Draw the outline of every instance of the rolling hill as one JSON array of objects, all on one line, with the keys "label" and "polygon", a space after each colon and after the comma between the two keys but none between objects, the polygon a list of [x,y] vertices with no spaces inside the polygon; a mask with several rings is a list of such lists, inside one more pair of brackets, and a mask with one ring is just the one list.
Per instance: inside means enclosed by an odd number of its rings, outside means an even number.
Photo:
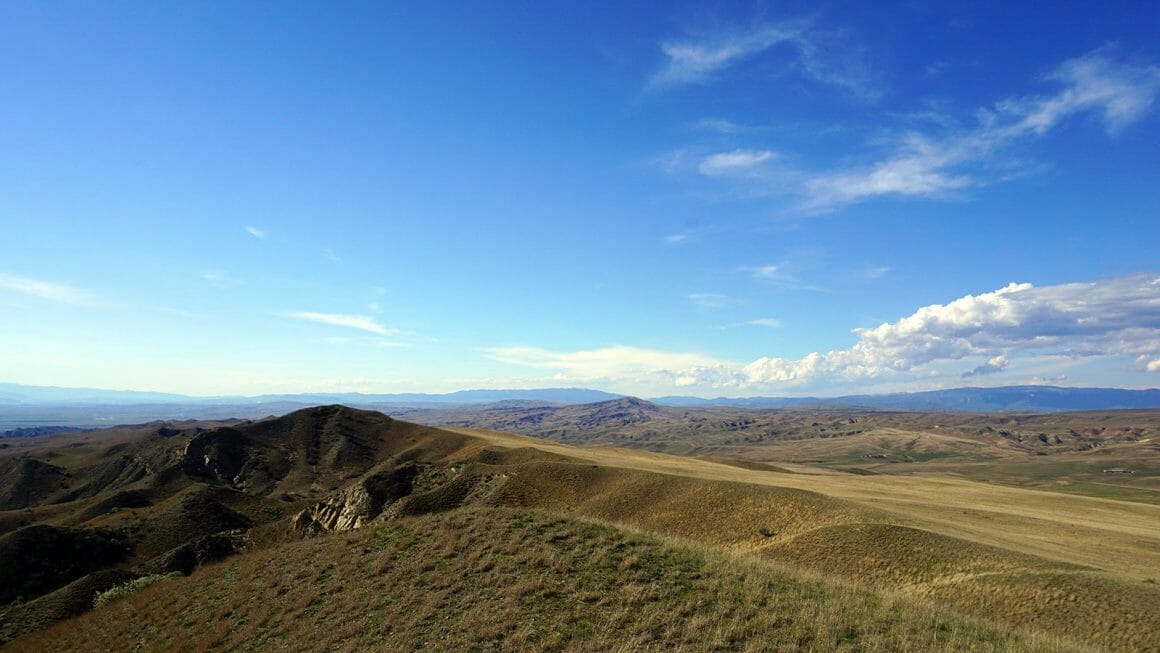
[{"label": "rolling hill", "polygon": [[[557,388],[501,390],[466,390],[441,394],[417,393],[375,394],[353,393],[324,393],[199,397],[173,394],[84,388],[66,388],[0,383],[0,433],[23,428],[64,427],[96,428],[158,420],[260,418],[321,404],[339,404],[391,413],[417,409],[477,408],[490,404],[547,405],[599,403],[626,398],[622,395],[584,388]],[[832,397],[757,397],[708,399],[676,396],[655,398],[652,403],[668,407],[701,408],[832,410],[863,409],[956,412],[1050,412],[1140,409],[1160,409],[1160,390],[1128,390],[1112,388],[1064,388],[1045,386],[1017,386],[993,388],[961,388],[926,392]]]},{"label": "rolling hill", "polygon": [[[800,464],[791,468],[699,459],[601,446],[578,447],[488,430],[428,427],[342,406],[321,406],[259,421],[166,424],[29,438],[0,452],[7,510],[0,511],[0,586],[7,588],[0,632],[12,650],[83,650],[87,647],[166,649],[178,642],[193,649],[341,647],[704,648],[1061,649],[1085,645],[1112,650],[1142,650],[1159,640],[1160,506],[1001,486],[946,476],[857,475]],[[600,422],[641,423],[667,410],[638,400],[619,400],[595,409]],[[91,610],[95,593],[112,589],[114,598]]]}]

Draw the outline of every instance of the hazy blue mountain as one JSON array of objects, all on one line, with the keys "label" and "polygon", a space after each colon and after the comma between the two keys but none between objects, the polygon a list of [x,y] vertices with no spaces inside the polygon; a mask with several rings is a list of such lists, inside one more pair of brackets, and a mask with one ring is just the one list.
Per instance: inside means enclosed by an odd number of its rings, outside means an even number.
[{"label": "hazy blue mountain", "polygon": [[694,397],[671,396],[651,399],[657,404],[688,407],[719,406],[772,409],[810,406],[831,407],[841,406],[924,411],[1003,412],[1007,411],[1036,412],[1160,408],[1160,389],[1130,390],[1111,388],[1068,388],[1049,386],[1008,386],[992,388],[960,388],[912,393],[899,393],[875,395],[852,395],[826,398],[812,397],[764,397],[703,399]]},{"label": "hazy blue mountain", "polygon": [[184,395],[163,393],[85,388],[72,388],[49,386],[34,386],[6,383],[0,383],[0,404],[127,404],[177,402],[188,402],[196,399]]},{"label": "hazy blue mountain", "polygon": [[266,402],[283,401],[314,404],[337,403],[356,405],[438,405],[442,404],[457,405],[492,403],[503,401],[530,401],[571,404],[592,403],[619,398],[623,395],[582,388],[549,388],[541,389],[494,390],[489,389],[467,390],[441,394],[417,393],[382,394],[348,393],[321,393],[270,395],[252,398]]},{"label": "hazy blue mountain", "polygon": [[0,404],[79,404],[116,405],[163,403],[262,404],[283,402],[314,405],[328,403],[376,403],[399,404],[413,403],[470,404],[514,400],[537,401],[559,403],[592,403],[619,398],[623,395],[582,388],[560,388],[497,390],[489,389],[467,390],[441,394],[417,393],[382,394],[350,393],[303,393],[253,396],[224,396],[202,397],[165,393],[45,386],[32,386],[0,382]]},{"label": "hazy blue mountain", "polygon": [[[17,428],[48,427],[103,427],[160,420],[242,418],[256,418],[283,414],[307,406],[334,403],[395,413],[408,410],[467,407],[506,402],[552,405],[597,403],[623,399],[623,395],[582,388],[559,388],[516,390],[469,390],[443,394],[406,393],[396,394],[318,393],[254,396],[196,397],[161,393],[29,386],[0,382],[0,433]],[[1062,411],[1160,408],[1160,389],[1128,390],[1109,388],[1066,388],[1046,386],[1014,386],[993,388],[960,388],[925,392],[831,397],[764,397],[703,399],[694,397],[670,396],[651,399],[655,404],[683,407],[721,406],[754,409],[855,407],[860,408],[926,411],[1001,412],[1058,412]]]},{"label": "hazy blue mountain", "polygon": [[540,404],[582,404],[618,399],[621,395],[581,388],[559,388],[516,390],[471,390],[442,394],[407,393],[403,394],[319,393],[277,395],[198,397],[163,393],[35,386],[0,383],[0,433],[11,429],[49,426],[98,427],[162,420],[240,418],[256,418],[287,413],[303,407],[324,404],[340,404],[378,410],[389,413],[408,408],[434,408],[506,402],[534,402]]}]

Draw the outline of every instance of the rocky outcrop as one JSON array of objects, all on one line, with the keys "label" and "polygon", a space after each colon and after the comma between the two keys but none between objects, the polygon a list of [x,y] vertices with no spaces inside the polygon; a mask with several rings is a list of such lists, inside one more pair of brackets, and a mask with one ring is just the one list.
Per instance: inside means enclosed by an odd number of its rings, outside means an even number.
[{"label": "rocky outcrop", "polygon": [[411,494],[423,469],[415,463],[407,463],[393,469],[368,476],[350,487],[319,503],[298,513],[292,520],[292,528],[304,533],[314,533],[355,529],[381,514],[385,507]]},{"label": "rocky outcrop", "polygon": [[237,430],[230,428],[218,428],[198,434],[190,440],[185,449],[181,463],[182,468],[187,474],[211,478],[231,484],[238,484],[241,480],[240,475],[246,461],[245,452],[245,436]]}]

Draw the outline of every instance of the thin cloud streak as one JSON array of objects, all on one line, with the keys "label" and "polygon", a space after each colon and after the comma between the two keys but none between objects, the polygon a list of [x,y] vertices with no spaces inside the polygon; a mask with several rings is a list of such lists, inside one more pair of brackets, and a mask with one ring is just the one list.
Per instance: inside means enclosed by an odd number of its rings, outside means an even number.
[{"label": "thin cloud streak", "polygon": [[830,292],[826,289],[805,281],[789,270],[795,265],[789,262],[781,262],[781,263],[739,268],[743,272],[748,273],[753,279],[762,283],[786,290],[801,290],[819,292]]},{"label": "thin cloud streak", "polygon": [[742,198],[786,198],[793,203],[792,211],[806,215],[832,212],[848,206],[880,198],[955,200],[976,189],[1009,181],[1032,173],[1041,166],[1012,151],[1043,138],[1068,121],[1090,116],[1113,138],[1152,112],[1160,95],[1160,65],[1123,62],[1115,58],[1110,49],[1102,48],[1059,64],[1044,80],[1058,87],[1054,94],[1006,98],[974,112],[974,126],[963,127],[956,117],[926,108],[920,112],[930,129],[912,129],[892,138],[885,154],[865,164],[810,170],[790,163],[798,158],[793,153],[752,146],[709,152],[692,146],[655,157],[652,163],[669,175],[690,175],[730,184],[728,196]]},{"label": "thin cloud streak", "polygon": [[[684,40],[663,41],[659,47],[668,60],[649,80],[646,89],[653,91],[708,82],[723,71],[759,56],[779,46],[785,46],[791,54],[788,58],[789,66],[802,77],[818,83],[837,87],[864,100],[876,100],[882,93],[871,81],[873,76],[861,54],[853,50],[847,35],[812,29],[811,21],[801,19],[767,23],[748,29],[715,32]],[[732,126],[728,121],[719,121],[716,126]]]},{"label": "thin cloud streak", "polygon": [[704,157],[698,165],[698,171],[704,176],[719,176],[745,174],[776,156],[774,152],[767,150],[756,150],[736,149],[732,151],[713,154]]},{"label": "thin cloud streak", "polygon": [[200,277],[205,281],[219,288],[226,288],[241,285],[242,281],[234,276],[226,270],[214,268],[215,269],[205,269],[200,272]]},{"label": "thin cloud streak", "polygon": [[385,337],[389,337],[396,334],[397,330],[386,327],[370,316],[360,315],[328,313],[303,311],[286,313],[287,317],[329,325],[359,330]]},{"label": "thin cloud streak", "polygon": [[737,63],[761,53],[781,43],[788,43],[798,38],[805,28],[805,24],[771,24],[746,32],[725,33],[708,37],[698,41],[669,41],[661,43],[661,50],[669,60],[650,80],[649,87],[654,89],[684,85],[706,81],[716,73]]},{"label": "thin cloud streak", "polygon": [[1043,136],[1069,118],[1092,113],[1103,123],[1106,132],[1113,136],[1151,111],[1160,90],[1160,67],[1116,62],[1106,49],[1101,49],[1063,63],[1046,78],[1063,86],[1055,95],[1006,99],[978,112],[978,126],[940,139],[913,131],[905,135],[892,155],[869,167],[835,171],[814,176],[806,182],[807,193],[801,207],[810,211],[824,211],[882,196],[941,198],[953,197],[962,190],[1001,181],[1005,176],[988,169],[1002,151],[1018,142]]},{"label": "thin cloud streak", "polygon": [[733,307],[743,303],[741,300],[719,293],[691,293],[686,298],[698,308],[705,310],[718,310]]},{"label": "thin cloud streak", "polygon": [[775,318],[757,318],[753,319],[724,325],[716,328],[723,330],[748,327],[779,328],[783,326],[782,320]]},{"label": "thin cloud streak", "polygon": [[56,282],[8,274],[0,273],[0,289],[6,290],[50,301],[79,306],[92,306],[96,304],[96,296],[90,292],[65,283]]}]

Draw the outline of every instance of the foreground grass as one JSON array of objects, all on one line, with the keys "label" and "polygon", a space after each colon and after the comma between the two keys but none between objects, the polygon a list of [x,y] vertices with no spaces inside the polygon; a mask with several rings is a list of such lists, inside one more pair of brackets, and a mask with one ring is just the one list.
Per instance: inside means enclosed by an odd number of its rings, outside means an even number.
[{"label": "foreground grass", "polygon": [[14,651],[175,650],[418,650],[511,649],[524,650],[972,650],[1064,650],[1065,643],[1026,636],[911,603],[782,572],[746,556],[739,558],[599,524],[533,511],[476,507],[376,524],[357,531],[286,544],[253,552],[198,571],[191,577],[162,581],[82,616],[12,643]]}]

